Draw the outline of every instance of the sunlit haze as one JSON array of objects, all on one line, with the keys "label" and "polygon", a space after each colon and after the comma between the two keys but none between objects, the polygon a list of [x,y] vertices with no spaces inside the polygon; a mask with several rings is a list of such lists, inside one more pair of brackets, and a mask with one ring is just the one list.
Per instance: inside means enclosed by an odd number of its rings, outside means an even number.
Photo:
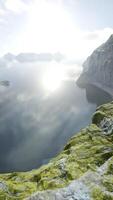
[{"label": "sunlit haze", "polygon": [[[27,0],[29,1],[21,0],[6,0],[1,2],[0,3],[0,37],[1,39],[0,44],[1,48],[0,51],[1,55],[10,52],[16,54],[23,52],[33,52],[38,53],[47,52],[52,53],[59,52],[65,55],[65,58],[70,61],[71,60],[84,62],[82,61],[99,45],[106,40],[113,31],[111,24],[106,23],[103,17],[101,21],[102,11],[100,6],[97,7],[97,0],[93,6],[93,10],[88,0],[84,1],[79,1],[73,0],[69,1],[59,0]],[[96,25],[94,20],[98,15],[98,22]],[[92,14],[92,19],[88,18],[88,15]],[[105,23],[99,26],[100,21]],[[102,0],[98,2],[98,4],[101,4]],[[97,15],[95,15],[95,10],[96,12]],[[109,5],[107,3],[106,7]],[[92,28],[93,24],[95,26]]]},{"label": "sunlit haze", "polygon": [[[39,61],[51,61],[52,59],[58,62],[57,65],[54,62],[54,70],[49,68],[45,71],[43,75],[42,82],[47,90],[53,91],[59,88],[66,72],[68,68],[57,69],[59,64],[64,64],[71,68],[74,68],[75,72],[80,71],[80,67],[83,62],[95,48],[106,40],[110,35],[113,31],[111,23],[106,23],[99,26],[99,21],[96,25],[94,20],[96,16],[94,11],[96,11],[98,17],[102,22],[101,17],[102,11],[97,5],[97,0],[95,3],[93,11],[88,0],[85,1],[86,2],[84,5],[84,1],[79,1],[73,0],[69,1],[59,0],[18,0],[6,0],[0,2],[0,48],[0,52],[1,56],[9,52],[15,55],[22,53],[39,53]],[[1,61],[1,65],[6,64],[7,58],[4,62],[4,57]],[[92,20],[88,18],[88,14],[92,15]],[[28,62],[31,56],[31,55],[26,56]],[[51,59],[49,54],[53,54]],[[25,58],[24,56],[23,61],[26,62]],[[94,26],[92,29],[92,24]],[[99,4],[101,4],[101,0]]]},{"label": "sunlit haze", "polygon": [[53,92],[59,88],[61,85],[63,80],[64,81],[66,78],[66,69],[61,66],[60,67],[54,63],[52,67],[51,65],[47,70],[46,69],[42,79],[42,81],[44,88],[48,90],[49,92]]}]

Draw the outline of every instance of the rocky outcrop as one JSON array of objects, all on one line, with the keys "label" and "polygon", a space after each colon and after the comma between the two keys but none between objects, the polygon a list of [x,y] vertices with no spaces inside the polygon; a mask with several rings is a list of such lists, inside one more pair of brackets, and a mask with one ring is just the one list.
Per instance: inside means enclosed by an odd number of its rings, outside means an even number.
[{"label": "rocky outcrop", "polygon": [[77,134],[73,136],[65,146],[62,152],[54,158],[47,164],[38,169],[26,172],[16,172],[5,174],[0,174],[0,200],[20,200],[24,199],[31,200],[91,200],[113,200],[113,102],[106,104],[99,107],[92,117],[92,123]]},{"label": "rocky outcrop", "polygon": [[89,83],[97,86],[107,91],[111,94],[113,95],[113,35],[111,35],[107,42],[103,44],[94,51],[91,56],[89,56],[85,62],[83,64],[83,71],[78,80],[78,84],[83,86],[87,83]]},{"label": "rocky outcrop", "polygon": [[52,200],[94,200],[92,199],[99,200],[112,200],[113,198],[113,179],[110,169],[111,164],[113,164],[113,157],[107,161],[100,167],[97,170],[93,171],[89,171],[86,173],[80,178],[78,180],[72,181],[72,183],[67,186],[67,187],[55,190],[49,190],[42,192],[38,192],[26,200],[47,200],[45,199]]}]

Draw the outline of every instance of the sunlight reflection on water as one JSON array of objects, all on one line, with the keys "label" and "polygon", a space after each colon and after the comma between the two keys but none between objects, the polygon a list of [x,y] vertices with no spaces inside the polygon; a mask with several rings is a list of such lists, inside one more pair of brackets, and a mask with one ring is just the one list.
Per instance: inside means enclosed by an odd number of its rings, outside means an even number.
[{"label": "sunlight reflection on water", "polygon": [[[71,76],[67,77],[69,80],[62,80],[62,84],[58,89],[51,93],[46,90],[42,85],[41,81],[43,76],[43,72],[47,70],[48,65],[26,64],[20,64],[20,63],[9,68],[1,68],[0,79],[10,81],[10,87],[0,87],[0,156],[0,171],[15,171],[26,170],[34,168],[39,166],[44,163],[50,158],[59,152],[63,147],[66,142],[74,133],[78,131],[90,122],[91,116],[95,109],[97,105],[102,103],[102,101],[109,101],[110,97],[106,93],[95,88],[82,89],[78,88],[73,78],[76,72],[68,69],[68,73],[70,72]],[[94,91],[94,95],[90,91]],[[101,101],[99,94],[101,93]]]}]

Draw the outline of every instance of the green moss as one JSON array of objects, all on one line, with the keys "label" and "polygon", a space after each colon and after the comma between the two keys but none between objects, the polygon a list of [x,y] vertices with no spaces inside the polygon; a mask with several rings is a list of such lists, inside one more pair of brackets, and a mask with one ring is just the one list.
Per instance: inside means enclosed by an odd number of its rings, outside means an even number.
[{"label": "green moss", "polygon": [[113,158],[109,161],[108,166],[106,172],[107,175],[113,175]]},{"label": "green moss", "polygon": [[104,176],[103,180],[102,181],[103,186],[107,189],[106,190],[110,191],[108,192],[113,192],[113,175],[107,175],[109,176]]},{"label": "green moss", "polygon": [[113,196],[103,191],[102,191],[101,187],[96,186],[96,188],[95,186],[92,190],[91,196],[93,200],[113,200]]},{"label": "green moss", "polygon": [[100,187],[94,187],[92,191],[92,194],[91,195],[94,200],[103,200],[103,194]]},{"label": "green moss", "polygon": [[113,117],[113,100],[112,102],[105,104],[104,104],[97,108],[97,111],[101,111],[101,112],[105,113],[105,114],[109,119],[109,117]]},{"label": "green moss", "polygon": [[106,115],[105,114],[105,113],[99,110],[100,111],[95,112],[92,118],[92,123],[96,124],[97,125],[101,124],[100,123]]}]

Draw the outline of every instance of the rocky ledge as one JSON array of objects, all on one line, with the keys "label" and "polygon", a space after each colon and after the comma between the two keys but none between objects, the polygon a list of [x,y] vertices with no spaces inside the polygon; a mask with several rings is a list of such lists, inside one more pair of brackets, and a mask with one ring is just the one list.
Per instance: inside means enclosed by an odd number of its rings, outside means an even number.
[{"label": "rocky ledge", "polygon": [[81,86],[85,87],[85,84],[91,84],[96,86],[106,91],[111,95],[113,96],[113,59],[113,35],[111,35],[109,39],[103,44],[94,51],[87,59],[83,64],[83,71],[79,78],[77,82],[79,86]]},{"label": "rocky ledge", "polygon": [[53,159],[47,164],[38,169],[27,172],[16,172],[5,174],[0,174],[0,200],[20,200],[24,199],[31,200],[113,200],[113,102],[98,107],[96,111],[92,117],[92,124],[91,124],[73,136],[65,146],[63,150],[57,157]]}]

